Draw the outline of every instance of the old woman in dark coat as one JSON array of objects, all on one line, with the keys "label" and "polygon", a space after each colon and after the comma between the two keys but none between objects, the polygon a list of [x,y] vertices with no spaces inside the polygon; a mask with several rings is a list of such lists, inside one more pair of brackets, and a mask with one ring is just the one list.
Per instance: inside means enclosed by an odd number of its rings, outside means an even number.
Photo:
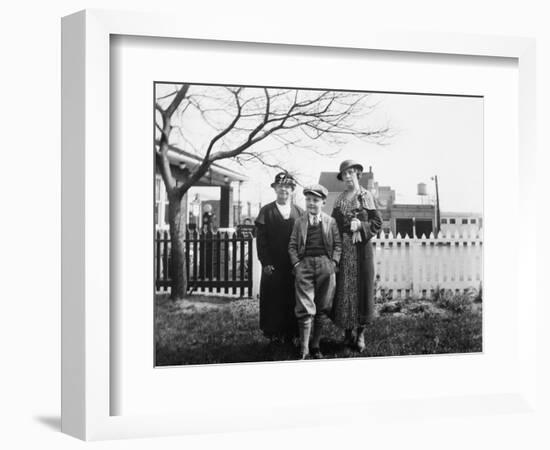
[{"label": "old woman in dark coat", "polygon": [[272,342],[280,342],[284,341],[290,343],[297,334],[297,322],[294,312],[295,305],[294,278],[288,251],[288,244],[295,220],[305,213],[302,209],[291,203],[291,195],[295,186],[295,181],[289,174],[282,172],[277,175],[272,185],[277,197],[275,201],[262,207],[255,221],[257,229],[257,245],[258,257],[262,265],[262,275],[260,285],[260,327],[264,334]]},{"label": "old woman in dark coat", "polygon": [[[337,279],[337,287],[333,310],[333,319],[336,325],[345,331],[344,344],[349,345],[355,344],[359,351],[363,351],[365,347],[365,329],[372,320],[374,315],[374,271],[373,252],[371,240],[380,230],[382,225],[382,218],[376,208],[373,196],[369,191],[360,186],[359,182],[363,169],[362,165],[352,160],[348,160],[341,163],[338,179],[344,182],[345,188],[344,192],[337,197],[332,214],[336,221],[342,238],[342,253],[340,267]],[[356,330],[355,340],[352,334]]]}]

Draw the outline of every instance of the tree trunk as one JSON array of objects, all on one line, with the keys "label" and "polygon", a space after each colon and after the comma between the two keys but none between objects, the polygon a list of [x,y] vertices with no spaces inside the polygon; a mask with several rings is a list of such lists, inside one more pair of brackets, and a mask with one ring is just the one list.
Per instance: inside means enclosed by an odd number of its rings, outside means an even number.
[{"label": "tree trunk", "polygon": [[169,196],[169,224],[171,244],[170,261],[169,265],[171,282],[171,299],[180,299],[185,297],[187,292],[187,283],[185,263],[184,235],[181,218],[181,198],[176,198],[173,196]]}]

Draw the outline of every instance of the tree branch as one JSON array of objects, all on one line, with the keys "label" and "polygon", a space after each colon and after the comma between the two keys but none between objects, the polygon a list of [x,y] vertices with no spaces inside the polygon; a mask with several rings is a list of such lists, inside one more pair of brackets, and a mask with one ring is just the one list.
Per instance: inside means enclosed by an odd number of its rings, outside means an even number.
[{"label": "tree branch", "polygon": [[[257,161],[270,167],[282,169],[281,164],[267,160],[261,153],[266,151],[266,147],[257,152],[250,152],[250,148],[271,137],[286,147],[302,147],[301,142],[325,139],[339,145],[334,152],[316,152],[332,155],[339,151],[339,147],[350,137],[381,143],[389,134],[389,127],[369,128],[363,125],[364,119],[373,109],[366,101],[368,94],[331,91],[309,91],[255,88],[229,87],[225,88],[213,87],[199,88],[188,96],[189,85],[183,85],[165,111],[157,102],[156,108],[163,120],[159,145],[159,154],[165,154],[169,136],[174,126],[173,115],[184,98],[188,100],[187,107],[191,106],[199,113],[190,116],[193,127],[191,134],[183,131],[183,117],[179,116],[180,143],[185,141],[195,149],[204,148],[204,156],[184,184],[178,187],[177,192],[182,195],[202,178],[214,162],[222,159],[240,157],[237,162]],[[199,136],[209,133],[210,128],[217,130],[206,147],[197,140],[198,145],[192,145],[193,133]],[[202,128],[195,125],[202,122]]]},{"label": "tree branch", "polygon": [[155,107],[160,113],[162,120],[161,134],[159,144],[159,149],[156,153],[156,162],[164,182],[169,195],[172,195],[176,183],[172,173],[168,157],[169,137],[172,130],[172,125],[171,123],[173,115],[185,97],[190,87],[188,84],[184,84],[177,93],[167,108],[164,111],[158,102],[155,103]]},{"label": "tree branch", "polygon": [[239,121],[241,113],[241,106],[239,96],[241,89],[238,89],[234,94],[236,104],[237,108],[237,112],[234,118],[230,124],[223,130],[214,137],[211,141],[207,149],[204,159],[206,161],[208,161],[211,152],[215,143],[220,140],[223,136],[227,135],[235,126],[238,121]]},{"label": "tree branch", "polygon": [[188,90],[189,90],[190,86],[189,84],[183,84],[182,86],[174,98],[165,111],[166,116],[170,119],[180,104],[187,94]]}]

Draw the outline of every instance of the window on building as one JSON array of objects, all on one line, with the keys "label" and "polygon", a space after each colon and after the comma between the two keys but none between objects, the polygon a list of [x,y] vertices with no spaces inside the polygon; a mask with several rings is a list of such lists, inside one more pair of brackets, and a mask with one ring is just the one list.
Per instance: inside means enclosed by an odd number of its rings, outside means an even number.
[{"label": "window on building", "polygon": [[470,223],[473,224],[477,223],[476,222],[476,219],[474,218],[472,219],[470,219]]},{"label": "window on building", "polygon": [[462,224],[468,224],[468,219],[462,219]]},{"label": "window on building", "polygon": [[456,222],[457,221],[453,218],[451,218],[450,220],[449,218],[449,223],[451,224],[455,224]]},{"label": "window on building", "polygon": [[448,219],[445,218],[441,219],[441,224],[447,224],[447,220]]}]

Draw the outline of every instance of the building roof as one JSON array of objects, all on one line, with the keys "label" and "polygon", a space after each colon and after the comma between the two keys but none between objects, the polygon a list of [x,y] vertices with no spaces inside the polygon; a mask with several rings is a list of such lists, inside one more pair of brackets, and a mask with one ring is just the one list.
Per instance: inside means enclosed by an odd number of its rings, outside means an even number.
[{"label": "building roof", "polygon": [[414,204],[394,203],[391,208],[396,210],[399,209],[420,210],[424,209],[427,210],[431,210],[435,208],[435,205],[431,204]]},{"label": "building roof", "polygon": [[[181,168],[185,168],[192,169],[202,162],[202,158],[172,145],[169,145],[168,156],[170,163],[176,165]],[[236,181],[247,181],[248,177],[238,172],[223,166],[217,163],[214,163],[209,167],[213,175],[219,177],[228,177],[229,182]]]},{"label": "building roof", "polygon": [[441,217],[444,218],[454,218],[452,217],[459,218],[468,218],[481,217],[483,213],[475,212],[459,212],[445,211],[441,211]]},{"label": "building roof", "polygon": [[[338,172],[321,172],[319,179],[319,184],[323,185],[330,192],[342,192],[344,189],[344,184],[337,179]],[[359,180],[361,187],[368,188],[367,184],[368,180],[373,178],[373,172],[363,172],[360,180]]]}]

